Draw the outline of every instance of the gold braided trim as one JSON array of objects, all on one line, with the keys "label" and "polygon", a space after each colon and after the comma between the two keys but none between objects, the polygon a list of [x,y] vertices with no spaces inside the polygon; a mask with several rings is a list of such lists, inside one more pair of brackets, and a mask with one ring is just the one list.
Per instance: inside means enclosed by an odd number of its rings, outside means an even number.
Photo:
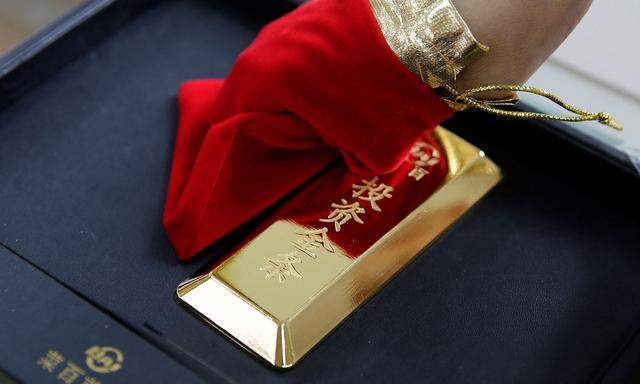
[{"label": "gold braided trim", "polygon": [[[547,91],[532,87],[519,85],[488,85],[467,90],[459,93],[455,88],[449,88],[449,92],[455,95],[453,98],[453,102],[465,104],[477,109],[499,116],[521,119],[548,120],[570,122],[576,122],[595,121],[619,131],[624,129],[611,115],[605,112],[594,113],[583,110],[566,102],[559,97]],[[575,114],[572,116],[566,116],[535,112],[505,110],[497,108],[486,101],[477,99],[475,96],[487,92],[494,92],[497,91],[525,92],[544,97],[568,111]]]},{"label": "gold braided trim", "polygon": [[403,63],[407,67],[432,88],[436,89],[445,84],[454,84],[458,74],[470,63],[476,60],[488,51],[487,47],[477,41],[461,16],[449,0],[370,0],[372,8],[383,34],[389,45]]}]

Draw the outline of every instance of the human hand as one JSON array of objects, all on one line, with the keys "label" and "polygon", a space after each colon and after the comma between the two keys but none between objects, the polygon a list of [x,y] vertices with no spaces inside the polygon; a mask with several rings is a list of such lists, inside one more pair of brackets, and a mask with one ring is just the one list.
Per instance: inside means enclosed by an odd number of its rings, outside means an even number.
[{"label": "human hand", "polygon": [[[489,84],[522,84],[534,73],[568,36],[590,7],[592,0],[451,0],[454,4],[478,40],[491,48],[490,52],[477,61],[469,65],[457,78],[457,87],[462,90]],[[503,94],[485,94],[486,98],[500,98]]]}]

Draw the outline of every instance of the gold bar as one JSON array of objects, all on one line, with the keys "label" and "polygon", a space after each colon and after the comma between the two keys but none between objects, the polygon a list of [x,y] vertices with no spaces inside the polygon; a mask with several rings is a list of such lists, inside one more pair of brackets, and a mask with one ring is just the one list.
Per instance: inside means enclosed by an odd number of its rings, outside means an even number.
[{"label": "gold bar", "polygon": [[[440,188],[359,256],[349,255],[340,247],[332,246],[314,248],[313,257],[303,260],[296,258],[278,274],[264,274],[271,266],[265,264],[269,257],[282,251],[282,243],[296,244],[302,232],[310,233],[308,228],[287,220],[278,220],[243,246],[210,272],[184,282],[176,289],[179,300],[202,317],[207,322],[227,335],[244,348],[261,357],[277,368],[291,368],[358,307],[367,300],[439,235],[501,180],[500,169],[478,149],[440,126],[434,134],[446,154],[449,172]],[[321,237],[316,230],[316,240],[320,243]]]}]

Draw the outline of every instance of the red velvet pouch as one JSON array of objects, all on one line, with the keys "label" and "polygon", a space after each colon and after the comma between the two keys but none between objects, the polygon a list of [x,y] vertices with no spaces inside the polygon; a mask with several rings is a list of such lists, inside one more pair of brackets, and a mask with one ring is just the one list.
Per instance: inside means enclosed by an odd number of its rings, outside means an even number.
[{"label": "red velvet pouch", "polygon": [[[404,164],[414,143],[453,112],[450,108],[399,61],[387,44],[373,14],[368,0],[314,0],[266,26],[251,45],[241,54],[226,80],[198,80],[185,83],[179,91],[180,119],[169,188],[163,220],[167,232],[180,258],[186,260],[261,212],[310,179],[330,163],[341,156],[350,171],[365,176],[386,175]],[[429,180],[437,186],[445,173],[440,171],[443,176]]]}]

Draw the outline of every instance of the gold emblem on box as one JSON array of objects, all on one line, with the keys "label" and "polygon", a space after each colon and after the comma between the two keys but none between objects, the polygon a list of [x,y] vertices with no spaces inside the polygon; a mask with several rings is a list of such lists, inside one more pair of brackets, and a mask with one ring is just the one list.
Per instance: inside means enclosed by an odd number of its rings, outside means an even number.
[{"label": "gold emblem on box", "polygon": [[[448,176],[436,191],[363,253],[354,258],[328,239],[327,231],[339,231],[345,225],[363,226],[364,206],[368,212],[382,214],[385,200],[393,197],[393,187],[381,183],[377,177],[353,185],[353,201],[337,200],[326,217],[319,218],[317,228],[309,228],[287,220],[276,221],[210,272],[184,282],[176,289],[179,300],[193,310],[207,322],[227,335],[243,347],[261,357],[277,368],[291,368],[358,307],[368,299],[450,225],[500,181],[500,169],[478,149],[440,126],[435,133],[448,161]],[[413,150],[415,166],[408,175],[418,181],[425,175],[437,152],[425,146]],[[290,250],[283,253],[283,244]]]}]

